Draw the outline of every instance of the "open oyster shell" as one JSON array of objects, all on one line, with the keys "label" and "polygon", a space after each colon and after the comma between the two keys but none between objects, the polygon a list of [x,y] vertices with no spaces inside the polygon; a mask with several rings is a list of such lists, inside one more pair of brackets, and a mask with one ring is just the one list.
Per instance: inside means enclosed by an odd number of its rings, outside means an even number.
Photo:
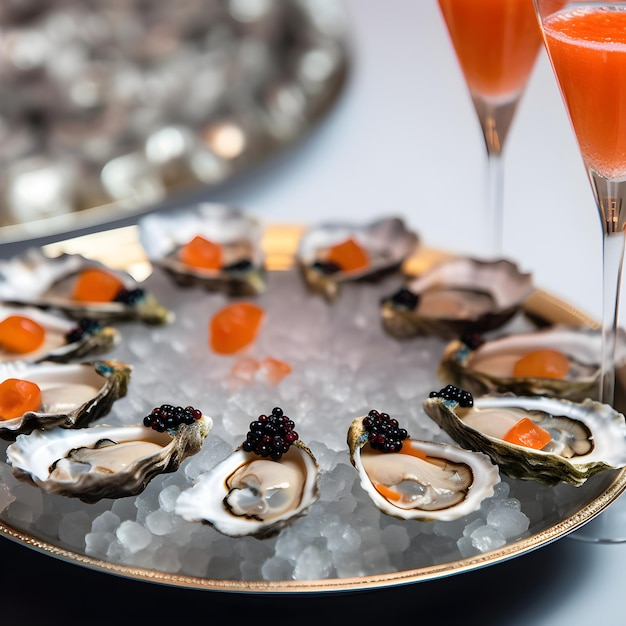
[{"label": "open oyster shell", "polygon": [[206,473],[200,475],[192,487],[182,492],[178,497],[175,508],[176,513],[189,521],[200,521],[210,525],[223,534],[234,537],[253,536],[262,539],[274,536],[284,527],[305,513],[318,497],[318,464],[310,449],[298,439],[278,461],[262,458],[253,452],[246,452],[240,447]]},{"label": "open oyster shell", "polygon": [[[88,319],[106,322],[125,320],[139,320],[148,324],[162,324],[171,322],[174,316],[172,312],[158,302],[154,295],[146,291],[129,274],[109,268],[101,263],[78,254],[63,254],[53,258],[48,257],[36,248],[31,248],[24,255],[0,262],[0,301],[6,304],[28,305],[44,309],[56,309],[62,311],[69,317],[76,320]],[[93,267],[103,269],[115,275],[120,279],[131,298],[127,301],[98,302],[90,303],[78,302],[72,298],[72,287],[78,275],[84,270]]]},{"label": "open oyster shell", "polygon": [[531,275],[520,271],[517,265],[505,259],[488,261],[465,257],[460,257],[439,263],[421,275],[408,281],[404,287],[381,301],[381,316],[383,326],[388,333],[397,338],[407,338],[425,335],[435,335],[447,339],[452,339],[469,332],[482,332],[494,330],[503,326],[520,311],[524,303],[534,290]]},{"label": "open oyster shell", "polygon": [[26,317],[33,320],[43,328],[45,332],[44,342],[38,349],[25,353],[16,353],[0,348],[0,361],[21,361],[36,362],[44,360],[59,362],[64,362],[92,355],[99,355],[112,349],[119,344],[121,337],[119,331],[111,326],[106,326],[97,322],[83,320],[79,322],[35,307],[25,306],[19,306],[13,307],[0,305],[0,322],[10,316],[16,315]]},{"label": "open oyster shell", "polygon": [[[369,433],[363,425],[364,417],[358,417],[350,424],[347,437],[351,462],[359,475],[361,485],[378,508],[386,514],[399,519],[409,519],[428,522],[439,520],[447,521],[457,519],[478,509],[484,499],[494,494],[494,487],[501,479],[498,469],[486,455],[439,442],[430,442],[407,438],[399,452],[381,452],[373,449],[368,442]],[[406,497],[395,499],[385,496],[385,488],[390,488],[396,493],[406,493]]]},{"label": "open oyster shell", "polygon": [[[261,246],[262,228],[258,220],[236,208],[222,205],[203,203],[191,209],[170,214],[153,214],[139,220],[139,229],[141,244],[153,265],[160,268],[182,287],[197,285],[212,291],[222,291],[230,295],[255,295],[264,291],[266,286],[266,271],[264,265],[264,253]],[[223,257],[220,269],[205,269],[190,266],[180,259],[179,252],[182,247],[198,235],[220,245]]]},{"label": "open oyster shell", "polygon": [[37,411],[24,413],[21,417],[0,421],[0,438],[13,441],[20,433],[28,433],[36,429],[51,429],[58,426],[66,429],[83,427],[100,417],[108,413],[116,400],[126,395],[132,367],[125,363],[112,360],[101,360],[92,362],[69,364],[49,362],[31,364],[23,362],[0,363],[0,382],[10,378],[15,378],[32,381],[40,387],[42,395],[42,407]]},{"label": "open oyster shell", "polygon": [[[366,225],[356,225],[344,223],[322,223],[307,230],[300,239],[296,253],[296,259],[307,286],[312,292],[321,294],[331,301],[337,297],[341,283],[366,279],[375,279],[400,268],[403,262],[416,251],[419,241],[418,235],[407,228],[403,220],[397,217],[390,217],[377,220]],[[339,268],[328,268],[326,261],[329,248],[348,239],[353,238],[367,253],[368,263],[366,267],[351,271],[343,271]]]},{"label": "open oyster shell", "polygon": [[[424,411],[460,445],[489,455],[505,474],[514,478],[532,480],[549,485],[555,485],[562,482],[579,486],[595,473],[626,466],[626,423],[625,416],[608,405],[589,399],[579,402],[557,398],[534,396],[516,396],[512,394],[489,394],[475,399],[472,406],[463,408],[457,400],[440,397],[430,397],[424,401]],[[525,416],[552,434],[552,440],[541,450],[506,442],[502,438],[510,428]]]},{"label": "open oyster shell", "polygon": [[[440,378],[445,382],[467,390],[476,395],[511,392],[520,395],[555,396],[572,400],[580,400],[597,395],[601,371],[601,349],[602,339],[601,330],[584,327],[557,325],[536,331],[505,335],[480,342],[476,345],[462,339],[454,339],[446,346],[438,371]],[[554,350],[566,356],[569,363],[569,370],[565,378],[553,378],[534,376],[514,376],[514,367],[519,358],[537,350]],[[626,331],[618,329],[616,348],[616,363],[621,366],[626,360]]]},{"label": "open oyster shell", "polygon": [[143,491],[149,482],[158,474],[176,471],[185,458],[198,452],[213,423],[207,415],[199,420],[189,425],[182,425],[170,431],[159,432],[143,425],[118,426],[98,425],[76,430],[56,429],[49,431],[35,431],[27,435],[20,435],[7,449],[7,460],[17,478],[33,483],[48,493],[77,498],[90,504],[104,498],[117,498],[135,495]]}]

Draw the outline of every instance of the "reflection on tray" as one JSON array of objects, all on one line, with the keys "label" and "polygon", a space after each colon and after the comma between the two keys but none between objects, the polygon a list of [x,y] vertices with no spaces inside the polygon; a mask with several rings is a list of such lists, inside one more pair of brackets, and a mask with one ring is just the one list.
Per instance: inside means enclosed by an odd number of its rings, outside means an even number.
[{"label": "reflection on tray", "polygon": [[15,241],[75,230],[137,214],[164,201],[171,193],[218,184],[302,137],[329,107],[341,89],[347,68],[344,16],[340,4],[284,0],[271,2],[204,0],[184,0],[174,3],[147,3],[139,1],[101,5],[76,1],[50,4],[39,0],[25,4],[13,3],[0,11],[0,23],[7,43],[0,53],[4,76],[0,88],[0,159],[4,172],[0,187],[0,240]]}]

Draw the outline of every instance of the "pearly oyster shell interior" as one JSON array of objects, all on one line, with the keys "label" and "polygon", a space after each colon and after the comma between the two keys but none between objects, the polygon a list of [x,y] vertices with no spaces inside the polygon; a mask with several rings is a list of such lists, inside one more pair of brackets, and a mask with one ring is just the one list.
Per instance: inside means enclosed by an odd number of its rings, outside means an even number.
[{"label": "pearly oyster shell interior", "polygon": [[[424,401],[424,411],[460,445],[489,455],[502,471],[511,477],[536,481],[549,485],[555,485],[562,482],[580,486],[591,476],[599,472],[626,466],[626,418],[610,405],[587,399],[579,402],[558,398],[535,396],[519,396],[508,394],[490,394],[474,399],[472,407],[461,407],[457,401],[440,397],[430,397]],[[523,418],[528,418],[551,434],[552,440],[542,450],[503,441],[504,434]]]},{"label": "pearly oyster shell interior", "polygon": [[[389,217],[377,220],[365,225],[359,225],[344,223],[323,223],[309,228],[300,238],[296,252],[296,261],[308,288],[314,293],[322,294],[327,300],[332,301],[337,297],[341,284],[350,281],[378,278],[388,273],[398,270],[406,259],[415,252],[419,244],[419,237],[414,231],[410,230],[400,217]],[[324,267],[329,248],[344,241],[351,237],[366,251],[368,258],[367,267],[347,272],[338,267],[329,272]]]},{"label": "pearly oyster shell interior", "polygon": [[105,498],[118,498],[136,495],[144,490],[147,485],[156,475],[175,471],[184,459],[198,452],[213,423],[211,417],[203,416],[200,420],[188,425],[182,425],[171,431],[159,432],[143,425],[116,426],[100,425],[79,429],[56,429],[48,431],[35,431],[28,435],[22,434],[7,449],[7,460],[17,478],[35,484],[47,493],[77,498],[90,504]]},{"label": "pearly oyster shell interior", "polygon": [[6,349],[0,344],[0,361],[21,361],[36,362],[45,360],[49,361],[66,362],[75,359],[98,355],[113,349],[121,341],[121,336],[117,328],[93,322],[87,323],[71,320],[64,316],[30,306],[8,306],[0,305],[0,322],[11,316],[22,316],[32,320],[42,327],[45,333],[43,344],[35,350],[24,353],[17,353]]},{"label": "pearly oyster shell interior", "polygon": [[[74,320],[89,319],[105,322],[128,320],[137,320],[150,324],[158,325],[173,321],[174,314],[161,304],[154,295],[142,289],[141,284],[134,280],[129,274],[109,268],[101,263],[78,254],[62,254],[53,258],[46,256],[39,248],[31,248],[22,255],[4,261],[0,260],[0,302],[11,305],[27,305],[44,309],[55,309],[61,311]],[[72,299],[72,290],[74,282],[81,271],[91,267],[105,270],[117,276],[128,291],[137,294],[130,303],[118,301],[85,303]]]},{"label": "pearly oyster shell interior", "polygon": [[[258,220],[238,208],[216,204],[202,203],[186,210],[179,210],[171,214],[154,213],[139,220],[139,232],[141,244],[151,262],[171,277],[181,287],[200,286],[210,291],[221,291],[233,296],[258,294],[264,291],[266,286],[266,274],[262,244],[262,226]],[[222,264],[219,269],[203,269],[186,264],[179,256],[180,249],[197,235],[221,246]]]},{"label": "pearly oyster shell interior", "polygon": [[13,440],[17,435],[30,432],[36,429],[51,429],[58,426],[65,429],[74,428],[81,428],[109,412],[113,403],[120,398],[126,395],[132,368],[129,364],[112,360],[102,360],[91,362],[70,364],[49,362],[31,364],[23,362],[0,363],[0,382],[10,378],[16,378],[33,382],[39,386],[42,396],[42,405],[39,410],[25,413],[19,417],[0,421],[0,439]]},{"label": "pearly oyster shell interior", "polygon": [[267,459],[239,448],[211,469],[198,477],[194,485],[180,494],[175,505],[175,512],[188,521],[199,521],[210,525],[223,534],[234,537],[251,536],[261,539],[270,538],[307,511],[319,496],[318,483],[319,466],[310,449],[298,439],[279,460]]},{"label": "pearly oyster shell interior", "polygon": [[520,311],[525,301],[534,291],[531,274],[522,272],[517,265],[506,259],[486,261],[465,256],[441,262],[417,277],[411,279],[397,292],[381,299],[381,317],[382,325],[388,333],[397,338],[408,338],[417,336],[434,335],[447,339],[457,338],[465,333],[492,331],[505,325]]},{"label": "pearly oyster shell interior", "polygon": [[498,469],[485,454],[474,452],[444,443],[405,439],[399,452],[380,452],[373,449],[368,442],[368,433],[363,425],[363,417],[358,417],[351,423],[347,437],[351,463],[358,473],[361,486],[380,510],[386,514],[399,519],[409,519],[428,522],[440,520],[447,521],[458,519],[478,509],[484,499],[494,494],[494,487],[501,479]]},{"label": "pearly oyster shell interior", "polygon": [[[444,382],[467,390],[476,395],[511,392],[520,395],[545,395],[577,400],[596,396],[600,379],[602,334],[600,329],[562,325],[556,325],[535,331],[503,335],[482,341],[476,347],[461,339],[454,339],[446,347],[439,366],[438,375]],[[515,365],[519,359],[537,350],[554,350],[568,358],[569,368],[566,375],[561,378],[542,376],[518,376],[514,374]],[[615,360],[618,367],[626,363],[626,330],[619,328],[617,334]]]}]

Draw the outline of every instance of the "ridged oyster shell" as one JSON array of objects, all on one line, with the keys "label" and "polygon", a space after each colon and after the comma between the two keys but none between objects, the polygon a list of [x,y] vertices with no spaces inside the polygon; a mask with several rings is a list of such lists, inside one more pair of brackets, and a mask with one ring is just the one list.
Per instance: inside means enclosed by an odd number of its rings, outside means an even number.
[{"label": "ridged oyster shell", "polygon": [[[211,291],[222,291],[232,296],[260,294],[266,287],[266,274],[262,245],[262,228],[258,220],[236,208],[222,205],[203,203],[184,211],[179,210],[171,214],[152,214],[139,220],[139,229],[141,244],[151,262],[167,274],[179,285],[185,287],[196,285]],[[193,267],[183,262],[179,257],[179,249],[198,235],[222,246],[223,266],[216,270]]]},{"label": "ridged oyster shell", "polygon": [[[580,486],[591,476],[600,471],[626,467],[626,418],[609,405],[588,399],[578,402],[557,398],[534,396],[516,396],[512,394],[490,394],[474,399],[473,407],[461,407],[457,401],[440,397],[430,397],[424,401],[425,412],[459,444],[469,449],[482,452],[490,456],[505,474],[514,478],[532,480],[549,485],[555,485],[562,482]],[[517,421],[525,416],[529,418],[551,433],[553,440],[545,449],[539,450],[503,441],[501,437]],[[484,422],[494,429],[493,434],[485,434]]]},{"label": "ridged oyster shell", "polygon": [[[193,486],[179,494],[174,511],[188,521],[199,521],[210,525],[223,534],[234,537],[251,536],[261,539],[269,538],[276,535],[280,530],[305,513],[319,496],[318,485],[319,466],[310,449],[298,439],[279,460],[264,459],[252,452],[246,452],[240,447],[213,468],[199,476]],[[234,509],[242,499],[247,511]],[[249,511],[256,509],[254,515]]]},{"label": "ridged oyster shell", "polygon": [[[296,256],[297,263],[307,286],[312,292],[321,294],[329,300],[334,300],[339,292],[341,283],[366,279],[375,279],[399,269],[404,261],[415,252],[419,243],[419,238],[416,233],[408,229],[403,220],[397,217],[381,218],[366,225],[358,225],[346,223],[322,223],[307,230],[299,240]],[[344,241],[351,237],[368,253],[369,263],[365,268],[352,271],[336,271],[329,274],[323,270],[323,265],[328,248]]]},{"label": "ridged oyster shell", "polygon": [[410,279],[402,289],[382,299],[381,306],[382,325],[388,333],[397,338],[409,338],[417,336],[434,335],[447,339],[452,339],[469,332],[486,332],[502,327],[520,311],[524,303],[534,290],[531,274],[521,272],[517,265],[505,259],[486,261],[465,256],[441,262],[417,277]]},{"label": "ridged oyster shell", "polygon": [[15,378],[32,381],[40,387],[42,394],[42,408],[38,411],[25,413],[21,416],[7,420],[0,420],[0,438],[13,441],[20,433],[28,433],[36,429],[51,429],[58,426],[65,429],[82,428],[96,419],[107,414],[116,400],[126,395],[132,367],[125,363],[112,360],[101,360],[92,362],[66,364],[49,362],[31,364],[23,362],[0,363],[0,382],[10,378]]},{"label": "ridged oyster shell", "polygon": [[[45,329],[45,339],[43,344],[36,350],[26,353],[14,353],[0,348],[0,361],[21,361],[36,362],[44,360],[59,362],[65,362],[75,359],[102,354],[112,349],[120,343],[121,335],[116,328],[98,323],[89,323],[85,325],[83,321],[70,320],[63,316],[34,307],[26,306],[18,306],[14,307],[0,305],[0,321],[14,315],[23,316],[33,320]],[[72,339],[70,333],[76,334],[76,338]]]},{"label": "ridged oyster shell", "polygon": [[[54,309],[62,311],[69,317],[76,320],[89,319],[105,322],[125,320],[137,320],[150,324],[157,325],[172,322],[174,314],[157,301],[154,295],[144,290],[138,282],[129,274],[109,268],[101,263],[78,254],[62,254],[53,258],[47,257],[40,249],[32,248],[21,256],[0,262],[0,301],[9,304],[28,305],[44,309]],[[71,296],[73,284],[80,272],[91,267],[101,268],[117,276],[128,291],[140,294],[130,303],[116,301],[87,303],[75,301]]]},{"label": "ridged oyster shell", "polygon": [[142,424],[122,426],[99,425],[75,430],[57,429],[50,431],[36,431],[28,435],[20,435],[7,449],[7,460],[17,478],[34,483],[47,493],[77,498],[89,504],[105,498],[118,498],[136,495],[144,490],[148,483],[158,474],[176,471],[184,459],[198,452],[213,423],[207,415],[199,420],[189,425],[182,425],[170,431],[158,432]]},{"label": "ridged oyster shell", "polygon": [[[424,441],[408,438],[403,441],[404,452],[380,452],[372,449],[368,441],[369,432],[363,426],[363,416],[352,421],[347,437],[351,463],[358,473],[361,485],[374,503],[383,513],[399,519],[408,519],[428,522],[440,520],[447,521],[458,519],[478,509],[485,498],[494,495],[494,488],[501,480],[498,468],[491,461],[487,455],[440,442]],[[408,482],[413,487],[414,500],[402,506],[385,496],[376,486],[377,482],[389,487]],[[407,453],[405,447],[414,449],[426,455],[427,461]]]},{"label": "ridged oyster shell", "polygon": [[[600,330],[587,327],[557,325],[531,332],[509,334],[483,341],[474,347],[462,339],[454,339],[446,347],[438,371],[439,377],[445,382],[467,390],[476,395],[511,392],[517,395],[545,395],[577,400],[596,396],[600,379],[602,334]],[[514,376],[513,370],[515,363],[526,354],[541,349],[557,350],[569,359],[569,371],[565,378],[527,377]],[[626,361],[626,331],[618,329],[616,348],[616,362],[619,366]]]}]

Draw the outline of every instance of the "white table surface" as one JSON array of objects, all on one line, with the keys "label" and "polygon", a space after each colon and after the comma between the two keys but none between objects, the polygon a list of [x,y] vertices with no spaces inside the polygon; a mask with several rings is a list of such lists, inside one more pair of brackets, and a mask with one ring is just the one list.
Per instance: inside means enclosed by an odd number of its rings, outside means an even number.
[{"label": "white table surface", "polygon": [[[486,160],[482,136],[435,0],[345,0],[354,46],[351,76],[338,103],[316,129],[298,145],[238,179],[206,194],[206,200],[238,204],[271,221],[306,222],[339,218],[364,221],[389,213],[403,214],[428,245],[459,252],[481,255],[488,240],[481,210],[484,199]],[[504,254],[534,275],[536,285],[558,296],[597,319],[601,314],[601,229],[589,185],[547,59],[542,51],[509,135],[505,153]],[[566,538],[509,563],[489,567],[489,575],[462,574],[437,583],[437,590],[467,585],[476,601],[490,606],[495,593],[510,599],[496,603],[498,614],[472,606],[453,608],[456,624],[476,620],[486,624],[549,626],[626,623],[625,567],[626,545],[595,545]],[[420,619],[419,608],[432,583],[417,583],[410,592],[415,606],[396,606],[391,613]],[[485,580],[496,587],[481,586]]]}]

